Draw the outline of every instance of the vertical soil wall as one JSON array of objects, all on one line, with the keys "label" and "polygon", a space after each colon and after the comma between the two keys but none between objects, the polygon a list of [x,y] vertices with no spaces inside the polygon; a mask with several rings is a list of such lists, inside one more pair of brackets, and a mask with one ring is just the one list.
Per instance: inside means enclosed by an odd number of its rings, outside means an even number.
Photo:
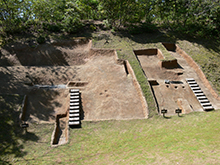
[{"label": "vertical soil wall", "polygon": [[26,118],[27,104],[27,95],[25,95],[22,103],[21,109],[21,113],[19,119],[20,117],[21,122],[27,120],[24,118]]},{"label": "vertical soil wall", "polygon": [[157,50],[157,55],[160,60],[163,60],[164,58],[163,54],[162,53],[158,48]]},{"label": "vertical soil wall", "polygon": [[173,59],[175,60],[162,60],[161,63],[161,67],[167,68],[168,69],[177,68],[178,66],[177,59]]},{"label": "vertical soil wall", "polygon": [[158,53],[158,49],[140,49],[138,50],[134,50],[135,55],[157,55]]}]

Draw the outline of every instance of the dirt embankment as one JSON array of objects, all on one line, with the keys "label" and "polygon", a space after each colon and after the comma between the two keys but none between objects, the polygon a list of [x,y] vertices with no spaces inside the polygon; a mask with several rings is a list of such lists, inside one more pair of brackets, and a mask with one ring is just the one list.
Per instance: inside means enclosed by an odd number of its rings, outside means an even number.
[{"label": "dirt embankment", "polygon": [[50,43],[46,43],[35,47],[31,47],[27,44],[23,43],[16,43],[9,45],[6,46],[1,49],[0,55],[0,66],[21,66],[19,65],[26,66],[63,66],[80,65],[85,63],[86,56],[87,56],[92,44],[90,40],[81,40],[77,41],[64,41],[60,42],[58,41]]},{"label": "dirt embankment", "polygon": [[33,48],[25,44],[22,45],[16,44],[6,47],[1,50],[2,55],[1,58],[6,60],[1,60],[0,67],[0,74],[3,78],[0,82],[0,91],[4,93],[9,93],[28,94],[28,103],[29,119],[33,120],[54,121],[59,109],[65,108],[62,102],[67,97],[60,94],[58,90],[43,89],[39,90],[33,87],[36,85],[52,85],[50,86],[66,84],[69,82],[87,82],[82,93],[84,117],[85,120],[127,119],[140,118],[146,118],[148,115],[146,102],[140,100],[142,94],[139,89],[137,93],[137,83],[134,79],[134,77],[129,76],[131,68],[125,68],[128,66],[125,61],[118,59],[116,51],[112,49],[96,49],[92,48],[92,43],[88,40],[84,41],[71,41],[53,42],[49,44],[43,44]]},{"label": "dirt embankment", "polygon": [[[44,85],[65,84],[69,81],[75,78],[77,74],[78,66],[85,64],[88,60],[90,55],[89,53],[92,45],[91,40],[80,40],[76,41],[58,41],[50,43],[43,44],[33,48],[27,44],[23,43],[16,43],[3,47],[0,51],[0,75],[1,79],[0,84],[0,93],[6,93],[10,94],[14,93],[23,94],[23,95],[27,93],[29,87],[37,84]],[[77,80],[80,81],[80,79]]]}]

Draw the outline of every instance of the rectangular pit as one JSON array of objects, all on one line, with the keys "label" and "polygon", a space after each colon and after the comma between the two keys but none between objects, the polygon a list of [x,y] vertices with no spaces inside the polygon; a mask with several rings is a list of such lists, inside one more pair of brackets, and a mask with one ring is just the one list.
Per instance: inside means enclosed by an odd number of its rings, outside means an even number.
[{"label": "rectangular pit", "polygon": [[165,48],[169,51],[176,51],[176,45],[173,43],[168,43],[164,42],[162,43]]},{"label": "rectangular pit", "polygon": [[158,49],[141,49],[139,50],[134,50],[134,52],[136,56],[139,55],[150,55],[148,56],[153,55],[157,55],[158,53]]}]

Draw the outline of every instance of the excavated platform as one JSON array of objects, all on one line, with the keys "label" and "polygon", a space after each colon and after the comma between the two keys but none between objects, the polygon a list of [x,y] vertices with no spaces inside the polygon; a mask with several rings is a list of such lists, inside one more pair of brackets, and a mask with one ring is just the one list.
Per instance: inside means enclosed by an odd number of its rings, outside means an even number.
[{"label": "excavated platform", "polygon": [[97,55],[91,57],[89,61],[85,65],[77,67],[77,74],[75,78],[76,80],[79,79],[89,83],[81,90],[82,95],[82,103],[84,115],[84,120],[93,120],[126,119],[136,119],[145,118],[142,107],[140,99],[133,83],[133,78],[126,73],[124,66],[116,63],[114,55],[108,55],[104,57],[102,53],[93,52]]},{"label": "excavated platform", "polygon": [[[146,114],[144,114],[140,97],[134,85],[132,76],[128,74],[123,63],[117,61],[114,50],[92,50],[92,45],[91,41],[88,40],[84,41],[65,41],[49,44],[40,45],[36,48],[31,48],[26,45],[14,45],[10,47],[6,47],[1,50],[3,60],[0,63],[0,74],[1,78],[0,83],[0,93],[16,93],[26,95],[28,96],[27,111],[29,115],[29,120],[39,122],[49,122],[54,121],[57,114],[63,114],[67,111],[64,107],[65,101],[68,97],[66,91],[62,95],[60,91],[65,89],[51,89],[36,88],[36,85],[55,86],[61,84],[66,84],[69,82],[85,82],[81,90],[82,104],[82,119],[87,120],[111,120],[142,119],[146,118]],[[69,87],[70,87],[75,84],[70,84]]]},{"label": "excavated platform", "polygon": [[51,140],[51,145],[54,146],[64,144],[68,142],[69,99],[70,101],[69,91],[72,87],[80,89],[81,101],[82,105],[80,111],[80,120],[98,121],[99,120],[117,120],[144,119],[148,117],[147,106],[138,83],[128,62],[122,60],[118,60],[117,55],[115,50],[92,49],[92,42],[89,40],[70,41],[54,42],[50,44],[42,44],[35,48],[29,46],[24,44],[15,44],[1,49],[0,72],[0,93],[26,95],[22,105],[21,121],[32,123],[53,123],[55,125]]},{"label": "excavated platform", "polygon": [[[197,73],[190,65],[179,53],[176,49],[172,50],[168,49],[169,53],[170,53],[176,58],[178,63],[178,67],[172,67],[168,69],[160,66],[160,60],[157,53],[152,54],[148,54],[147,51],[144,54],[142,49],[142,54],[136,54],[136,58],[137,57],[145,73],[148,80],[152,87],[153,92],[158,106],[159,112],[160,114],[161,109],[168,109],[168,115],[174,115],[177,108],[181,108],[183,111],[183,113],[189,113],[195,111],[203,111],[202,107],[191,90],[189,86],[186,82],[186,78],[194,78],[202,89],[209,100],[216,109],[220,108],[219,101],[213,97],[204,84]],[[173,83],[166,84],[165,82],[167,80]]]}]

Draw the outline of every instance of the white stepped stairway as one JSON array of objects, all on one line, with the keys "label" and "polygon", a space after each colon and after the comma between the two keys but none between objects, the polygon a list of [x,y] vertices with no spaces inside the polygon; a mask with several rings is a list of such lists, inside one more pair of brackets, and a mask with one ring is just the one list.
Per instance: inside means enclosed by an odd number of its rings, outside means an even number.
[{"label": "white stepped stairway", "polygon": [[70,102],[69,117],[69,125],[80,125],[80,96],[79,89],[70,89]]},{"label": "white stepped stairway", "polygon": [[205,95],[197,83],[193,78],[186,78],[186,81],[189,85],[191,89],[195,95],[197,99],[200,103],[204,110],[213,110],[214,108]]}]

